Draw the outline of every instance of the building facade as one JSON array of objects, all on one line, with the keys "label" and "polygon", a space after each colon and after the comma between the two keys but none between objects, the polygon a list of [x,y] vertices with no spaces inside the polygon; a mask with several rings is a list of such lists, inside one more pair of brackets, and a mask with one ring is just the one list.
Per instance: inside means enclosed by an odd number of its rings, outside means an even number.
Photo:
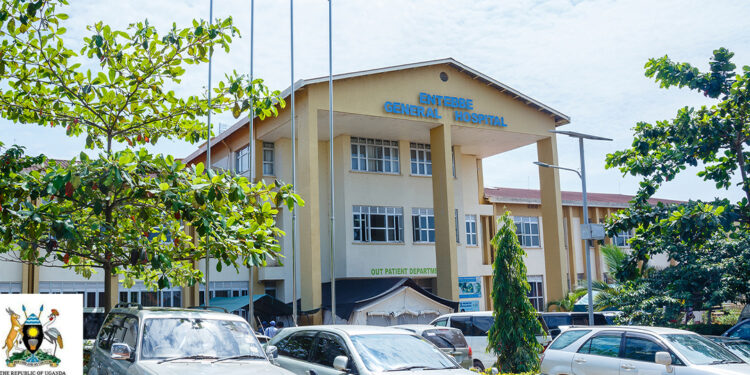
[{"label": "building facade", "polygon": [[[484,189],[482,166],[485,158],[535,143],[539,161],[557,165],[556,139],[549,131],[570,122],[567,116],[450,58],[334,76],[333,138],[328,133],[328,77],[300,81],[283,93],[287,104],[276,117],[254,120],[252,141],[247,117],[212,139],[211,167],[250,177],[254,169],[257,180],[292,182],[292,136],[290,96],[294,91],[296,107],[296,190],[307,203],[297,211],[297,252],[292,252],[292,213],[281,211],[278,224],[288,235],[280,239],[284,264],[273,262],[255,272],[226,269],[217,273],[214,260],[210,266],[210,297],[234,297],[252,294],[269,294],[285,302],[292,302],[292,266],[296,265],[298,298],[304,311],[321,308],[322,284],[331,281],[330,263],[335,264],[335,279],[413,278],[418,285],[448,300],[460,302],[460,310],[489,309],[493,253],[490,246],[497,216],[509,209],[517,219],[520,240],[526,251],[532,302],[541,310],[547,301],[562,298],[577,281],[585,278],[580,227],[580,199],[560,190],[558,173],[555,169],[539,168],[541,190]],[[101,274],[85,279],[63,268],[21,266],[15,263],[0,263],[0,292],[61,293],[83,293],[87,306],[103,306],[104,284]],[[134,288],[116,290],[119,301],[166,306],[191,306],[203,303],[203,285],[153,292],[138,284]],[[628,197],[590,194],[592,222],[602,221],[612,211],[626,206]],[[206,163],[206,148],[204,144],[183,160],[189,164]],[[607,277],[599,252],[599,243],[595,245],[597,279]],[[329,211],[331,172],[335,189],[333,222]],[[330,223],[335,225],[335,255],[331,263]],[[333,142],[333,170],[329,169],[329,142]],[[624,244],[625,235],[609,240]],[[204,261],[196,265],[205,271]],[[247,161],[252,152],[253,166]]]}]

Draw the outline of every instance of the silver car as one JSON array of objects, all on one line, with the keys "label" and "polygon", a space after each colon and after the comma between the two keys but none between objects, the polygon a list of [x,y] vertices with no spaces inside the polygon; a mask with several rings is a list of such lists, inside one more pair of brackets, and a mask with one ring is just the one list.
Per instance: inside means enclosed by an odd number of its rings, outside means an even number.
[{"label": "silver car", "polygon": [[267,346],[268,350],[278,349],[278,356],[275,360],[280,366],[298,375],[340,375],[344,373],[367,375],[386,373],[390,375],[409,374],[416,370],[429,370],[430,375],[471,375],[475,374],[459,366],[454,359],[426,340],[406,330],[384,327],[357,325],[334,325],[330,326],[311,326],[286,328],[272,339]]},{"label": "silver car", "polygon": [[588,375],[625,375],[629,374],[680,375],[729,375],[750,374],[750,366],[735,355],[706,338],[695,333],[676,329],[653,327],[618,326],[608,327],[576,327],[563,331],[550,345],[543,354],[541,369],[541,375],[560,375],[565,374]]},{"label": "silver car", "polygon": [[472,354],[472,349],[468,344],[462,332],[458,328],[442,327],[438,327],[430,325],[416,324],[401,325],[391,326],[394,328],[403,329],[414,333],[428,340],[447,354],[451,355],[461,366],[468,369],[473,367]]},{"label": "silver car", "polygon": [[248,323],[240,317],[232,314],[204,310],[173,308],[150,308],[130,304],[117,306],[107,316],[99,331],[91,353],[88,375],[99,375],[212,374],[230,375],[235,374],[280,375],[292,375],[287,371],[273,365],[268,358],[276,354],[270,349],[268,356],[261,346]]}]

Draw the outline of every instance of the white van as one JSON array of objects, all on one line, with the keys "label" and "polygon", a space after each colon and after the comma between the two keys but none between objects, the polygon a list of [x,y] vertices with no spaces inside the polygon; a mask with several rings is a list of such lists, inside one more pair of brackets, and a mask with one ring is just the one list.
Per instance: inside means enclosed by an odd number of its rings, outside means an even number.
[{"label": "white van", "polygon": [[[498,358],[492,353],[487,351],[488,343],[488,332],[494,321],[493,311],[480,311],[478,312],[465,312],[446,314],[437,318],[430,323],[431,325],[453,327],[461,330],[465,337],[471,349],[473,358],[473,366],[481,370],[493,367]],[[537,340],[544,345],[546,340],[546,335],[541,331],[537,336]],[[539,319],[543,329],[546,331],[546,325],[542,319]]]}]

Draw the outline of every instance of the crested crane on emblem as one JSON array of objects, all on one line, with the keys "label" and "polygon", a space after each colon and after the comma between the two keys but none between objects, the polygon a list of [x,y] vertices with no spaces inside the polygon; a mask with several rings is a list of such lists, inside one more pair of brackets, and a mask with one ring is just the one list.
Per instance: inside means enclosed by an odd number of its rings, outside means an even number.
[{"label": "crested crane on emblem", "polygon": [[[6,308],[6,312],[10,315],[11,329],[5,340],[6,365],[13,368],[17,365],[32,366],[48,365],[56,368],[61,360],[55,356],[57,348],[63,348],[62,336],[58,330],[52,326],[60,314],[57,309],[52,309],[47,322],[43,325],[40,319],[44,310],[43,304],[40,308],[38,313],[27,314],[26,305],[21,305],[25,320],[22,325],[19,321],[20,315],[15,313],[11,308]],[[55,345],[52,354],[40,349],[45,340]]]}]

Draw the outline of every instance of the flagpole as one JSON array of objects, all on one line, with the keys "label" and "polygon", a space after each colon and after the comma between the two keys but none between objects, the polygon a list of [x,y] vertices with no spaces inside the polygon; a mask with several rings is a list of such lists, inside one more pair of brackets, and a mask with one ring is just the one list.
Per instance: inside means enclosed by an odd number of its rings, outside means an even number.
[{"label": "flagpole", "polygon": [[[254,120],[254,100],[252,92],[253,84],[253,62],[254,40],[254,0],[251,0],[251,10],[250,49],[250,73],[249,77],[250,83],[250,94],[249,131],[248,156],[249,179],[251,184],[255,182],[256,177],[255,162]],[[254,300],[254,286],[255,282],[254,277],[254,264],[250,264],[249,301],[249,314],[248,319],[252,327],[255,326]]]},{"label": "flagpole", "polygon": [[[295,96],[294,73],[294,49],[293,6],[293,0],[290,0],[290,29],[291,79],[291,136],[292,158],[292,186],[296,190],[296,139],[295,116]],[[292,250],[292,315],[293,325],[297,327],[297,318],[298,314],[297,301],[297,291],[296,246],[296,215],[297,211],[295,208],[292,212],[292,234],[291,238]]]},{"label": "flagpole", "polygon": [[334,148],[333,115],[333,98],[332,75],[332,0],[329,0],[329,165],[330,187],[330,268],[331,290],[331,310],[332,324],[336,324],[336,315],[335,260],[335,205],[334,201],[335,193],[334,165],[333,152]]},{"label": "flagpole", "polygon": [[[207,174],[210,174],[211,168],[211,111],[212,107],[211,102],[211,83],[212,61],[212,52],[213,48],[209,48],[208,77],[208,121],[207,152],[206,156],[207,166],[206,165]],[[210,238],[210,228],[206,235],[206,246],[205,269],[205,275],[206,283],[204,297],[204,302],[205,306],[210,306],[210,248],[209,244]],[[213,0],[210,0],[209,27],[211,27],[213,23]]]}]

